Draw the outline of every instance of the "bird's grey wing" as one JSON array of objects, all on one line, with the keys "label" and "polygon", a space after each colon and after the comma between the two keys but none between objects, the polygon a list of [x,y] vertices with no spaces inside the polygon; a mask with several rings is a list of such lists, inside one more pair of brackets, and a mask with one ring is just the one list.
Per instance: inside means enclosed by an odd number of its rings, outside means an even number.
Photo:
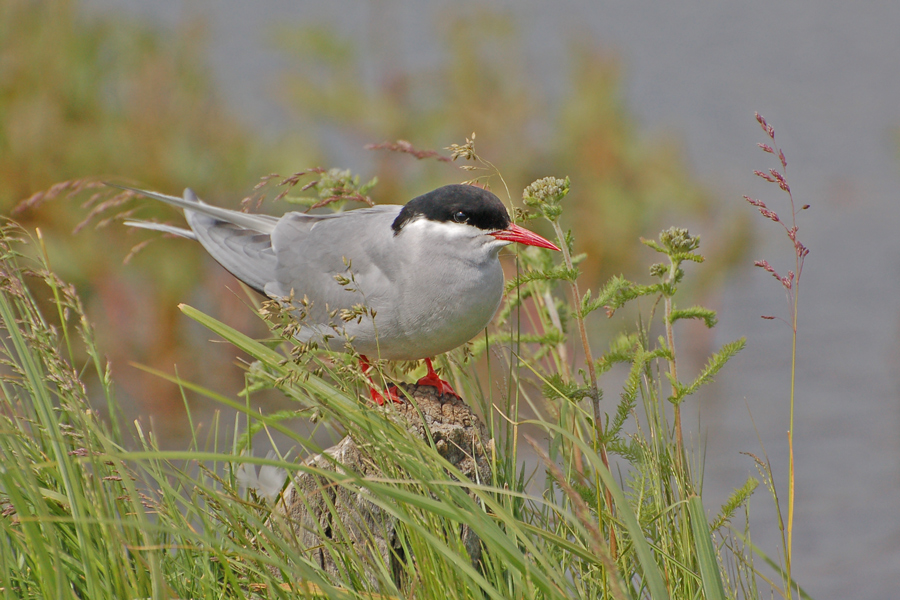
[{"label": "bird's grey wing", "polygon": [[215,260],[238,279],[262,294],[266,294],[266,286],[274,280],[277,263],[269,233],[263,233],[192,211],[186,211],[186,217],[197,239]]},{"label": "bird's grey wing", "polygon": [[191,231],[166,225],[137,221],[127,221],[127,225],[168,232],[199,241],[213,258],[240,280],[261,293],[265,293],[266,285],[275,280],[276,259],[271,242],[271,234],[278,222],[277,218],[266,215],[254,215],[212,206],[200,201],[191,189],[186,189],[183,198],[114,185],[184,209]]},{"label": "bird's grey wing", "polygon": [[[289,296],[292,292],[295,298],[307,297],[312,303],[308,315],[310,323],[325,324],[332,322],[329,313],[335,310],[348,309],[360,304],[378,308],[381,304],[379,300],[389,293],[394,277],[386,265],[392,265],[392,261],[385,261],[393,236],[391,225],[402,207],[390,204],[329,215],[315,216],[293,213],[286,214],[272,233],[272,243],[277,260],[274,283],[265,289],[272,296]],[[349,283],[342,283],[337,275],[352,279]]]}]

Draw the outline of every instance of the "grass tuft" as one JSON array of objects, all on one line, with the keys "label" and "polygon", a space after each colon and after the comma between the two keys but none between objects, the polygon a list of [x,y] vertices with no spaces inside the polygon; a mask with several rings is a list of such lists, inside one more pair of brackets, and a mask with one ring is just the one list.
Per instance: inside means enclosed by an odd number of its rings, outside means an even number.
[{"label": "grass tuft", "polygon": [[[679,290],[690,269],[703,263],[699,238],[677,227],[644,244],[664,260],[649,267],[649,283],[615,277],[597,290],[580,289],[572,234],[560,225],[571,181],[546,177],[526,188],[519,218],[548,220],[563,251],[561,261],[548,250],[532,247],[517,254],[518,275],[508,285],[508,302],[486,337],[450,354],[446,366],[471,404],[481,407],[492,441],[483,440],[494,478],[469,477],[441,454],[430,434],[420,438],[392,416],[391,406],[377,410],[359,398],[366,380],[351,358],[295,343],[296,324],[271,302],[261,311],[275,338],[260,342],[185,304],[180,311],[250,357],[246,389],[240,398],[227,397],[174,376],[146,369],[180,386],[183,392],[207,396],[238,415],[234,424],[215,420],[209,440],[179,451],[160,451],[152,432],[119,423],[111,378],[74,290],[51,273],[45,253],[35,263],[21,257],[22,244],[41,245],[11,223],[0,229],[0,317],[3,370],[0,388],[0,592],[9,597],[102,598],[542,598],[760,598],[760,582],[791,576],[789,565],[770,579],[757,568],[748,531],[730,528],[742,509],[746,523],[755,477],[733,493],[711,523],[702,500],[702,457],[684,437],[679,410],[745,346],[743,338],[723,345],[698,373],[685,373],[675,335],[685,319],[715,326],[715,312],[703,307],[678,308]],[[329,523],[313,525],[322,542],[318,547],[303,547],[289,514],[277,510],[286,474],[319,480],[321,497],[362,496],[384,517],[360,525],[347,522],[333,504],[326,507]],[[342,464],[288,426],[289,418],[312,415],[338,432],[350,432],[367,461],[365,470]],[[599,353],[588,334],[602,307],[607,315],[647,297],[651,309]],[[320,171],[319,200],[333,207],[364,197],[369,188],[348,173]],[[295,444],[300,459],[318,456],[332,469],[282,455],[252,456],[253,438],[276,432]],[[294,403],[295,409],[266,415],[250,409],[250,395],[274,387]],[[475,161],[483,185],[494,167],[475,153],[473,137],[452,148],[455,157]],[[617,395],[601,387],[618,364],[625,376]],[[532,473],[518,449],[527,438],[539,460]],[[34,296],[51,294],[55,322],[43,314]],[[477,533],[481,556],[474,560],[462,530]],[[394,538],[387,554],[371,551],[389,528]],[[483,386],[474,358],[484,357],[491,383]],[[99,374],[99,389],[88,389],[81,381],[89,370]],[[91,404],[103,396],[109,413],[104,421]],[[791,585],[771,585],[776,592],[790,594]],[[387,365],[375,365],[387,377],[393,373]],[[352,318],[373,318],[364,310]]]}]

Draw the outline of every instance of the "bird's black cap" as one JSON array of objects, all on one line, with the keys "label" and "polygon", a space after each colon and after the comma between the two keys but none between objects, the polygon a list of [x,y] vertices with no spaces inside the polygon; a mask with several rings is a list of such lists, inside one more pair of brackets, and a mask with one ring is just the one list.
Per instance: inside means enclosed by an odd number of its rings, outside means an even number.
[{"label": "bird's black cap", "polygon": [[510,223],[508,212],[497,196],[486,190],[472,185],[454,184],[444,186],[417,197],[406,204],[392,224],[394,235],[398,234],[406,224],[420,216],[436,222],[456,222],[465,223],[486,231],[494,231],[506,229]]}]

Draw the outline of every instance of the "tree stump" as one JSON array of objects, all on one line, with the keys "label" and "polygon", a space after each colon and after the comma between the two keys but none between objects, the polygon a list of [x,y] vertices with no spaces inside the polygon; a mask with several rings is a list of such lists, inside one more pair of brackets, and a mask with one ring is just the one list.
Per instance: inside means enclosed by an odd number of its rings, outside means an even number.
[{"label": "tree stump", "polygon": [[[289,530],[291,537],[312,554],[310,558],[331,575],[346,582],[346,575],[323,544],[335,538],[335,531],[338,527],[347,532],[340,539],[352,543],[354,551],[373,557],[380,557],[391,569],[395,583],[399,585],[404,558],[396,537],[396,520],[366,498],[367,492],[331,485],[325,478],[307,473],[299,473],[279,498],[277,512]],[[425,439],[426,424],[439,453],[472,481],[491,482],[491,469],[485,446],[490,444],[487,429],[477,415],[459,398],[449,395],[439,395],[434,387],[410,384],[404,386],[419,408],[407,402],[388,407],[418,438]],[[348,435],[336,445],[324,451],[331,459],[321,454],[307,459],[306,464],[327,471],[336,471],[335,462],[365,477],[381,475],[376,466],[358,447],[352,436]],[[464,525],[459,532],[473,564],[480,562],[481,546],[476,534]],[[377,584],[376,573],[367,571],[363,576],[372,584]]]}]

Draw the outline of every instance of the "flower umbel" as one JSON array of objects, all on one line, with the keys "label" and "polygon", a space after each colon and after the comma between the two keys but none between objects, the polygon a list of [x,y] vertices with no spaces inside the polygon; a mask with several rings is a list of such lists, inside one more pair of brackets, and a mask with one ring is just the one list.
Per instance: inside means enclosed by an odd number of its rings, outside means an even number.
[{"label": "flower umbel", "polygon": [[562,211],[561,202],[569,192],[570,186],[570,178],[562,179],[551,177],[546,177],[535,181],[526,187],[523,193],[523,200],[526,205],[535,209],[544,217],[553,222],[557,221]]}]

